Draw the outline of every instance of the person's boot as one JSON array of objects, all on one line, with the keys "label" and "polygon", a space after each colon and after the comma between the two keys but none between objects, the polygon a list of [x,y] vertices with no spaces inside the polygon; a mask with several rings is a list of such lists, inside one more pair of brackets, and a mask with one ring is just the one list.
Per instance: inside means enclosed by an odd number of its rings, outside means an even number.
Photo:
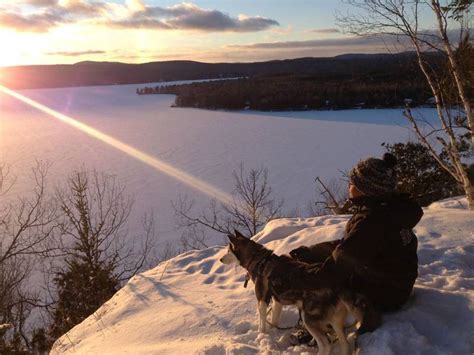
[{"label": "person's boot", "polygon": [[362,314],[362,323],[360,327],[357,331],[358,336],[365,333],[373,331],[381,325],[382,319],[380,311],[376,309],[373,305],[367,298],[363,296],[358,296],[354,304],[358,307]]}]

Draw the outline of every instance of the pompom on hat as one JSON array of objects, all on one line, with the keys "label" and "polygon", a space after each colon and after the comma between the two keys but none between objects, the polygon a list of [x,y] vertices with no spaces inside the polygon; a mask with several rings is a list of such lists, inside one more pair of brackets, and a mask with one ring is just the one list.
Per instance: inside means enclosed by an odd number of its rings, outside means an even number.
[{"label": "pompom on hat", "polygon": [[396,191],[397,180],[394,168],[398,162],[395,156],[389,153],[385,153],[382,159],[374,158],[369,158],[361,161],[350,171],[349,178],[350,183],[354,185],[359,191],[368,196],[384,196],[392,194]]}]

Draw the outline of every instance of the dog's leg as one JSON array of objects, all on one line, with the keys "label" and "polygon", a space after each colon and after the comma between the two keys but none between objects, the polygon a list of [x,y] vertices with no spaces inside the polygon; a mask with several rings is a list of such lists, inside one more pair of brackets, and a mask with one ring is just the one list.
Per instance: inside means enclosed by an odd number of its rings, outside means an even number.
[{"label": "dog's leg", "polygon": [[330,355],[331,346],[328,339],[327,338],[326,334],[323,333],[316,329],[307,327],[308,330],[312,336],[313,336],[317,343],[318,347],[318,355]]},{"label": "dog's leg", "polygon": [[351,348],[345,333],[345,322],[348,315],[349,311],[345,303],[340,301],[336,306],[330,323],[338,339],[340,346],[342,355],[351,355]]},{"label": "dog's leg", "polygon": [[282,308],[282,304],[275,300],[275,298],[273,298],[272,311],[271,324],[276,327],[278,327],[281,316]]},{"label": "dog's leg", "polygon": [[268,304],[263,300],[261,300],[259,301],[258,302],[259,323],[259,327],[258,331],[262,333],[266,333],[267,312]]},{"label": "dog's leg", "polygon": [[313,337],[316,341],[318,346],[318,355],[330,355],[331,346],[327,337],[324,330],[320,326],[319,322],[316,320],[312,320],[310,317],[306,316],[304,310],[302,313],[302,317],[305,327],[308,331]]}]

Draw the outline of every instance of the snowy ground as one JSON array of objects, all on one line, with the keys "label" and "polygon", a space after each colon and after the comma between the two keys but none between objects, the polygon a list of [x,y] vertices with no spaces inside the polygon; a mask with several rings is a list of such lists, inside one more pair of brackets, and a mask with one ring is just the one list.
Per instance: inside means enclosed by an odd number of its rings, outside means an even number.
[{"label": "snowy ground", "polygon": [[[362,110],[260,113],[211,111],[171,108],[174,96],[149,95],[139,96],[135,94],[136,85],[29,90],[21,93],[95,128],[172,165],[228,193],[233,189],[232,173],[243,161],[248,169],[263,166],[268,169],[275,196],[285,198],[287,211],[296,210],[302,215],[315,196],[314,177],[319,176],[327,180],[340,176],[339,170],[348,169],[359,160],[371,155],[380,155],[383,151],[380,143],[404,141],[411,137],[408,128],[396,125],[401,121],[401,110]],[[51,185],[62,180],[75,168],[83,166],[116,175],[135,199],[135,209],[130,221],[130,241],[135,241],[143,213],[154,211],[159,241],[176,241],[180,235],[176,228],[171,202],[184,194],[195,200],[197,208],[207,204],[209,197],[182,183],[32,108],[0,94],[0,163],[11,165],[11,174],[17,176],[17,181],[9,196],[21,196],[31,191],[31,180],[28,174],[36,159],[51,162],[48,179]],[[431,118],[435,112],[430,109],[421,109],[420,113]],[[220,237],[214,236],[214,242],[223,241]]]},{"label": "snowy ground", "polygon": [[[193,353],[213,355],[224,354],[297,354],[315,350],[304,347],[292,347],[288,341],[289,331],[273,330],[267,335],[257,333],[256,303],[252,287],[243,289],[244,271],[239,267],[225,266],[218,261],[225,251],[221,246],[204,250],[187,252],[133,278],[114,296],[95,313],[60,339],[53,349],[53,354],[189,354]],[[419,277],[412,299],[402,311],[384,316],[384,325],[377,330],[358,338],[363,354],[385,355],[398,354],[474,354],[474,223],[473,212],[466,211],[464,200],[451,199],[434,204],[425,210],[425,215],[415,230],[419,239]],[[341,238],[348,216],[324,216],[305,219],[282,219],[271,222],[254,239],[279,253],[286,253],[297,246]],[[295,310],[286,307],[283,316],[283,325],[293,325],[296,319]]]}]

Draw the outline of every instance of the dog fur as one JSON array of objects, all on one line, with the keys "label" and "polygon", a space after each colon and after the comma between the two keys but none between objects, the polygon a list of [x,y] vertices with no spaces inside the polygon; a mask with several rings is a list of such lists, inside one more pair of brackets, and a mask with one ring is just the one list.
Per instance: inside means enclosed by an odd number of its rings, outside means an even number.
[{"label": "dog fur", "polygon": [[271,321],[271,326],[278,326],[283,305],[296,305],[300,311],[304,325],[317,342],[319,354],[328,355],[331,349],[331,345],[326,335],[332,329],[340,341],[342,355],[351,355],[352,350],[344,330],[346,320],[350,313],[360,325],[363,317],[362,311],[356,306],[349,294],[332,289],[329,285],[314,278],[314,266],[297,261],[286,255],[278,256],[268,249],[235,231],[235,236],[228,235],[230,242],[227,254],[220,260],[225,264],[237,263],[246,269],[255,286],[255,292],[258,303],[259,325],[259,332],[267,332],[267,309],[271,298],[273,298]]}]

